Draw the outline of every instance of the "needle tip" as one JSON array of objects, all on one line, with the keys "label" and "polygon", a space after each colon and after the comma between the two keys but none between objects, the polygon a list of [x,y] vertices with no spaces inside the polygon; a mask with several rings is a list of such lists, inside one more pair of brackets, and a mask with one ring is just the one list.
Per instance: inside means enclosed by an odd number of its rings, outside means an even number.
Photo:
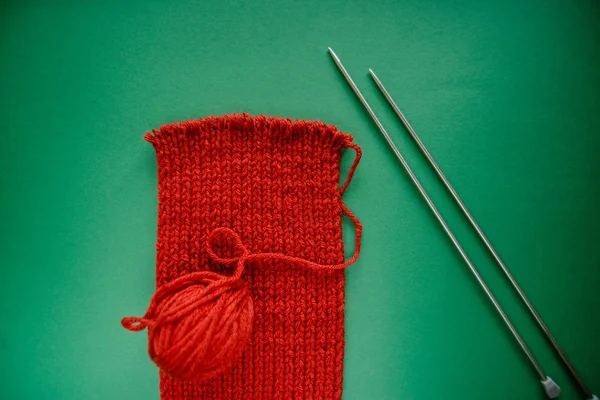
[{"label": "needle tip", "polygon": [[336,54],[331,47],[328,47],[328,50],[331,56],[334,60],[337,63],[341,62],[337,56]]},{"label": "needle tip", "polygon": [[369,69],[369,72],[371,76],[376,82],[377,83],[379,82],[378,78],[375,73],[372,69]]}]

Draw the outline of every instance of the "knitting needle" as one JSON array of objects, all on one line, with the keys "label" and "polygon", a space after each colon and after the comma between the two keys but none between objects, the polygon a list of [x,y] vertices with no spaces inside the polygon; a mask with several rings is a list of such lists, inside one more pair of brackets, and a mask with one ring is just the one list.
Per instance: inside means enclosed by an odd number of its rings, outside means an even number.
[{"label": "knitting needle", "polygon": [[598,397],[593,394],[568,359],[549,329],[540,316],[502,260],[456,191],[453,187],[419,137],[373,70],[369,69],[370,74],[381,92],[389,103],[437,174],[460,208],[490,252],[495,260],[520,296],[544,333],[549,340],[561,359],[584,393],[587,399],[592,400],[598,400]]},{"label": "knitting needle", "polygon": [[335,63],[373,120],[400,162],[414,184],[429,207],[460,254],[474,276],[502,318],[504,322],[538,374],[545,391],[549,398],[553,399],[559,396],[560,390],[559,386],[548,376],[544,372],[540,365],[533,355],[492,293],[443,218],[416,176],[411,169],[385,129],[337,56],[329,46],[328,50]]}]

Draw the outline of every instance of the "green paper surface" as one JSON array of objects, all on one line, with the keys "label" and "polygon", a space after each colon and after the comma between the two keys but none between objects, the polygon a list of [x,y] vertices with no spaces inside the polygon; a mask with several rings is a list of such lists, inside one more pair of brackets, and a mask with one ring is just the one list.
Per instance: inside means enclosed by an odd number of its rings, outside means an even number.
[{"label": "green paper surface", "polygon": [[[581,374],[597,395],[600,391],[600,229],[600,4],[591,0],[471,1],[314,1],[80,2],[63,0],[54,2],[4,1],[0,6],[0,234],[0,399],[159,399],[158,373],[147,354],[146,335],[127,332],[120,325],[121,316],[143,314],[153,292],[157,207],[156,163],[152,146],[141,139],[144,133],[164,123],[238,112],[325,121],[354,136],[365,154],[344,200],[364,224],[363,250],[359,261],[347,271],[346,344],[344,400],[387,399],[543,399],[537,376],[328,55],[327,46],[335,50],[371,104],[546,371],[562,386],[564,400],[583,398],[520,301],[366,73],[373,67],[474,215]],[[352,228],[347,222],[344,232],[349,254],[352,250]],[[346,171],[353,157],[343,157]]]}]

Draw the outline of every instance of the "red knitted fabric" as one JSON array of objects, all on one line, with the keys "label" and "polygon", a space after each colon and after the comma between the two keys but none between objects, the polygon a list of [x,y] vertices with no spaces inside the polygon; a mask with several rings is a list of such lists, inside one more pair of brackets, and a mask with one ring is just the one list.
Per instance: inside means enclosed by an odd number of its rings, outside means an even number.
[{"label": "red knitted fabric", "polygon": [[[360,157],[360,150],[352,141],[352,137],[322,123],[236,114],[166,125],[144,137],[154,145],[157,154],[159,209],[157,251],[156,284],[160,288],[177,279],[199,271],[212,271],[230,277],[233,273],[232,265],[237,264],[236,274],[248,289],[253,306],[252,332],[246,346],[239,348],[241,355],[232,354],[233,365],[213,373],[208,380],[196,381],[176,378],[161,370],[161,400],[202,399],[220,400],[229,399],[341,399],[344,349],[344,268],[355,260],[359,252],[360,223],[350,214],[357,227],[357,247],[355,257],[345,263],[342,236],[342,212],[347,210],[340,199]],[[347,183],[340,188],[340,157],[344,147],[353,147],[357,155]],[[207,249],[209,235],[223,226],[231,237]],[[231,248],[232,241],[238,240],[236,250]],[[240,261],[240,248],[247,252]],[[139,318],[135,322],[150,321]]]}]

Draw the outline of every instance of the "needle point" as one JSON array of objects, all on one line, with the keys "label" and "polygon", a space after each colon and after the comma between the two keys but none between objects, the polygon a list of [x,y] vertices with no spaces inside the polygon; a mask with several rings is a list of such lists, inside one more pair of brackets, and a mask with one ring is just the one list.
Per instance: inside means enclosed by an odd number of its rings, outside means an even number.
[{"label": "needle point", "polygon": [[331,47],[328,47],[328,50],[331,56],[335,61],[340,62],[339,59],[336,54]]}]

